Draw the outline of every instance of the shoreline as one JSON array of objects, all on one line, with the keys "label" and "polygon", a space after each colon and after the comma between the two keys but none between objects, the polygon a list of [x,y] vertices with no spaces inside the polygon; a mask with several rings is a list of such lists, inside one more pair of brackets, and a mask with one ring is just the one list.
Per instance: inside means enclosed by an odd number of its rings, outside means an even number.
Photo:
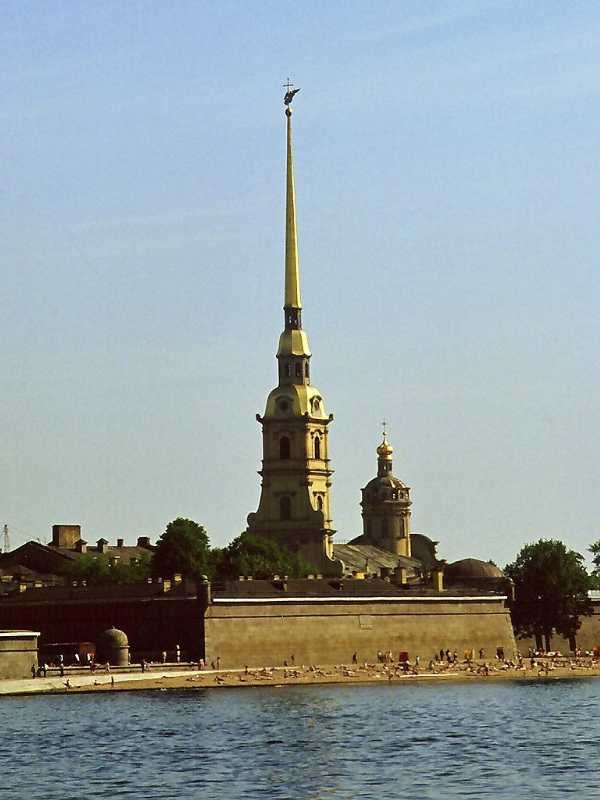
[{"label": "shoreline", "polygon": [[548,674],[538,667],[523,669],[512,668],[504,669],[491,667],[488,675],[463,667],[435,672],[424,671],[417,674],[396,673],[383,665],[371,665],[354,669],[339,665],[335,666],[286,668],[282,667],[244,670],[156,670],[154,674],[135,672],[79,674],[73,675],[63,678],[56,677],[0,681],[0,696],[31,696],[43,694],[73,694],[99,692],[146,691],[196,691],[200,689],[273,687],[323,685],[366,685],[381,684],[396,685],[427,682],[476,682],[537,680],[542,681],[600,677],[600,664],[550,667]]}]

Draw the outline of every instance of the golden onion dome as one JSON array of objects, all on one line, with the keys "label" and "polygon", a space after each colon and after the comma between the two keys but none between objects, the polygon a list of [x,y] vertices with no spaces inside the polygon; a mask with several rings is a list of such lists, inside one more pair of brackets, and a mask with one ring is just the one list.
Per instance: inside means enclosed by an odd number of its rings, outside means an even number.
[{"label": "golden onion dome", "polygon": [[382,442],[377,448],[377,454],[379,458],[386,459],[391,459],[393,454],[394,450],[390,443],[387,440],[386,434],[384,432]]}]

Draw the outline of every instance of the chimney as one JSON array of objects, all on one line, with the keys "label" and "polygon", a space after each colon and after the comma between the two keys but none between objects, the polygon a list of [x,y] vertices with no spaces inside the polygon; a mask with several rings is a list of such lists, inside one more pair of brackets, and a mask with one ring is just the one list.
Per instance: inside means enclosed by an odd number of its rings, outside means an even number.
[{"label": "chimney", "polygon": [[443,567],[435,567],[432,574],[433,582],[433,588],[437,591],[441,592],[444,591],[443,571]]},{"label": "chimney", "polygon": [[106,539],[102,538],[97,541],[97,549],[98,553],[105,554],[108,550],[108,542]]},{"label": "chimney", "polygon": [[397,566],[393,573],[393,581],[396,585],[400,586],[404,586],[408,583],[407,576],[407,568],[405,567]]},{"label": "chimney", "polygon": [[182,583],[183,579],[182,575],[179,573],[175,573],[172,578],[173,584],[178,585]]},{"label": "chimney", "polygon": [[211,584],[206,577],[200,582],[199,589],[199,593],[200,599],[205,609],[211,604],[212,600]]},{"label": "chimney", "polygon": [[74,549],[77,541],[81,538],[81,525],[76,525],[57,524],[52,526],[52,546],[67,549]]},{"label": "chimney", "polygon": [[137,540],[137,546],[143,548],[147,548],[149,549],[151,547],[150,542],[150,540],[148,536],[140,536]]},{"label": "chimney", "polygon": [[124,545],[124,539],[122,538],[118,538],[117,541],[117,546],[118,548],[122,548]]},{"label": "chimney", "polygon": [[87,551],[87,542],[82,539],[80,539],[76,542],[75,546],[75,550],[80,553],[85,554]]}]

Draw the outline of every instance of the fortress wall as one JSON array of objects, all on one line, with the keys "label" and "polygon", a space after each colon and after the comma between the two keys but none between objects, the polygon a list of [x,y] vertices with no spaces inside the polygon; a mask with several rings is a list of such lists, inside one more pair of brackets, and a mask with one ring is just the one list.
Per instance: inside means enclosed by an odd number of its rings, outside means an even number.
[{"label": "fortress wall", "polygon": [[439,648],[457,650],[462,660],[464,650],[484,648],[487,656],[493,658],[497,647],[502,646],[508,656],[515,652],[515,642],[508,610],[501,599],[489,598],[478,600],[462,598],[456,601],[407,600],[346,602],[273,602],[266,599],[259,602],[213,602],[207,610],[205,621],[205,650],[208,664],[219,656],[223,668],[279,666],[294,655],[296,664],[350,664],[355,651],[360,662],[375,662],[378,650],[391,651],[395,660],[400,651],[407,651],[412,661],[417,654],[425,664]]},{"label": "fortress wall", "polygon": [[37,667],[38,660],[37,643],[38,633],[31,631],[0,631],[0,679],[14,679],[31,678],[31,668],[33,664]]},{"label": "fortress wall", "polygon": [[[576,647],[585,651],[592,650],[596,647],[600,646],[600,601],[593,601],[593,615],[588,617],[581,617],[581,626],[575,637]],[[559,651],[566,656],[570,651],[570,644],[568,640],[563,637],[558,635],[553,635],[551,643],[552,649]],[[517,637],[517,647],[522,654],[526,655],[529,647],[536,649],[535,637],[526,638],[521,639]]]}]

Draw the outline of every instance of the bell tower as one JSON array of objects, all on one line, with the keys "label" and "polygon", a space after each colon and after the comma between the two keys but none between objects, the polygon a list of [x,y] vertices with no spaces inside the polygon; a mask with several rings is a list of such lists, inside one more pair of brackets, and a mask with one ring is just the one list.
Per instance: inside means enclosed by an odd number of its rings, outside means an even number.
[{"label": "bell tower", "polygon": [[248,531],[254,534],[271,537],[281,545],[299,554],[321,571],[338,573],[337,562],[333,560],[333,527],[331,505],[331,469],[329,457],[328,427],[334,416],[327,413],[322,393],[311,382],[310,362],[311,356],[307,334],[303,329],[297,240],[292,139],[292,100],[297,91],[288,83],[284,101],[286,121],[287,143],[284,325],[277,352],[278,384],[268,395],[264,415],[257,414],[257,421],[262,425],[263,447],[261,491],[258,510],[248,516]]},{"label": "bell tower", "polygon": [[373,478],[362,490],[362,500],[363,534],[358,540],[362,544],[371,544],[401,556],[411,557],[411,510],[410,487],[393,475],[392,468],[393,446],[388,442],[384,424],[383,438],[376,451],[378,467],[377,477]]}]

